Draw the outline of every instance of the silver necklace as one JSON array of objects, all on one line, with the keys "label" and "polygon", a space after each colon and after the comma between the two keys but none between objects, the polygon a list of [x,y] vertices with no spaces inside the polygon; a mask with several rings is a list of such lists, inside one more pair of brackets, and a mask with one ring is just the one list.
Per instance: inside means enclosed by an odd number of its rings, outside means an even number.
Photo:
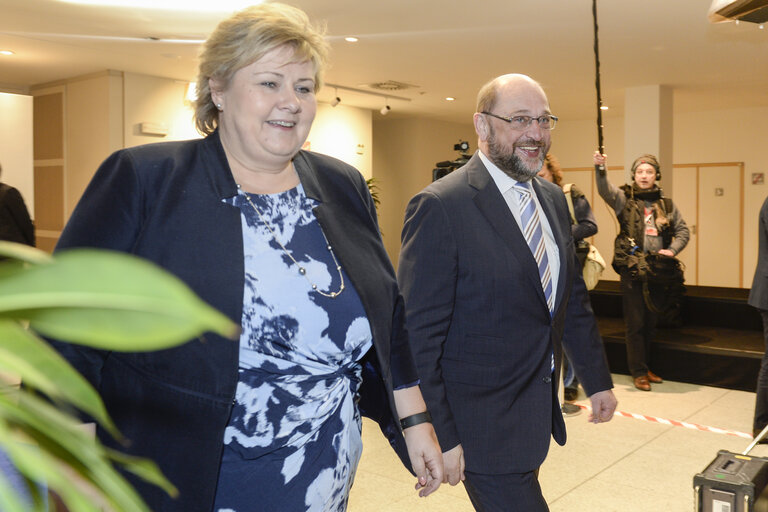
[{"label": "silver necklace", "polygon": [[[296,266],[299,272],[307,281],[311,286],[312,290],[325,297],[331,298],[335,298],[339,296],[345,288],[344,279],[342,272],[342,268],[339,264],[333,251],[332,247],[322,229],[320,229],[326,244],[326,247],[332,258],[340,279],[340,289],[336,292],[325,292],[319,289],[317,285],[310,280],[305,269],[292,255],[284,246],[277,237],[276,234],[259,209],[252,201],[248,193],[243,191],[247,201],[256,212],[260,220],[269,231],[274,239],[284,252]],[[241,190],[241,186],[237,184],[237,188]]]}]

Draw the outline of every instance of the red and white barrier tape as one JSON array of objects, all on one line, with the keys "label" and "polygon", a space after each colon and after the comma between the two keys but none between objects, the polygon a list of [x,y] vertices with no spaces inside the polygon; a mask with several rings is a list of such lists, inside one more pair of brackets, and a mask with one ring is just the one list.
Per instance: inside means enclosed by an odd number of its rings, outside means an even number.
[{"label": "red and white barrier tape", "polygon": [[[694,423],[673,420],[652,416],[626,412],[617,410],[614,415],[655,423],[674,426],[726,435],[730,435],[747,439],[754,439],[751,434],[702,425]],[[586,410],[591,411],[591,407],[583,404],[576,403],[576,405]]]}]

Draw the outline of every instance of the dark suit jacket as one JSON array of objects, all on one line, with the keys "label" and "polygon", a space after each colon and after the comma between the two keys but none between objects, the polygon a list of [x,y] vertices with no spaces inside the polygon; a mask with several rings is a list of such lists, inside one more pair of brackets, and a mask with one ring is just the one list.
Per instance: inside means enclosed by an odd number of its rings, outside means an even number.
[{"label": "dark suit jacket", "polygon": [[[216,132],[202,140],[154,144],[117,151],[104,162],[89,185],[62,234],[57,250],[75,247],[98,247],[132,253],[154,262],[182,279],[204,300],[240,325],[244,282],[243,240],[240,210],[221,201],[238,193],[218,136]],[[206,511],[212,508],[224,435],[238,378],[238,342],[209,334],[173,349],[146,353],[109,353],[61,343],[53,343],[99,391],[113,420],[131,443],[127,448],[114,444],[103,431],[99,435],[106,444],[156,461],[182,495],[173,501],[157,488],[130,478],[153,511]],[[404,308],[392,267],[381,242],[374,206],[362,175],[352,167],[326,156],[301,151],[294,160],[306,194],[322,203],[314,211],[330,243],[361,298],[372,328],[374,348],[365,356],[360,407],[362,413],[377,419],[402,457],[406,456],[403,437],[394,419],[393,388],[417,380],[404,323]]]},{"label": "dark suit jacket", "polygon": [[768,310],[768,199],[767,197],[761,208],[759,216],[759,244],[758,259],[748,300],[748,303],[756,308],[764,310]]},{"label": "dark suit jacket", "polygon": [[28,211],[21,195],[17,189],[6,184],[0,182],[0,240],[26,244],[26,245],[35,246],[35,240],[34,227]]},{"label": "dark suit jacket", "polygon": [[[462,443],[467,471],[490,474],[530,471],[540,466],[546,455],[551,434],[560,445],[566,441],[565,428],[556,394],[562,350],[563,329],[569,329],[568,355],[588,395],[613,387],[601,341],[575,255],[567,206],[563,192],[555,185],[536,177],[532,185],[552,228],[561,259],[554,316],[550,317],[534,258],[506,202],[477,154],[463,167],[430,185],[409,202],[403,232],[398,277],[405,300],[409,333],[421,380],[421,386],[443,451]],[[554,352],[557,370],[552,374],[550,356]]]}]

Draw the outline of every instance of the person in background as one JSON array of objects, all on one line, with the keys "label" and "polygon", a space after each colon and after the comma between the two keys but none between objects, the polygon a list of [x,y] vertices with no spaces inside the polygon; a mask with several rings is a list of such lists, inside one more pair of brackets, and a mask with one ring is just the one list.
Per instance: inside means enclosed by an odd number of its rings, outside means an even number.
[{"label": "person in background", "polygon": [[[583,192],[573,184],[567,184],[574,215],[571,219],[571,229],[574,240],[577,256],[582,268],[589,248],[585,243],[585,239],[596,234],[598,230],[595,218],[589,203]],[[563,370],[564,402],[561,407],[565,416],[578,415],[582,409],[573,403],[578,397],[579,382],[565,352],[563,358]],[[544,163],[538,175],[562,188],[564,188],[562,170],[557,157],[547,152]],[[566,329],[564,336],[568,336],[568,330]]]},{"label": "person in background", "polygon": [[596,169],[596,181],[599,194],[614,211],[621,228],[616,238],[612,266],[620,276],[623,311],[626,329],[627,362],[636,389],[650,392],[652,383],[660,383],[664,380],[649,369],[650,345],[653,339],[658,316],[655,312],[649,309],[644,297],[642,280],[635,277],[630,269],[632,260],[639,253],[649,254],[653,253],[673,257],[683,250],[691,236],[682,215],[669,198],[665,198],[656,181],[661,180],[660,166],[655,156],[648,154],[638,157],[631,166],[632,183],[618,187],[610,183],[604,170],[608,158],[596,151],[592,159]]},{"label": "person in background", "polygon": [[[759,213],[758,250],[758,259],[748,299],[748,303],[757,309],[761,316],[766,350],[763,355],[757,381],[755,409],[753,423],[753,436],[756,437],[768,424],[768,198],[766,198]],[[768,436],[762,439],[760,443],[768,443]]]},{"label": "person in background", "polygon": [[[55,346],[96,386],[118,428],[129,440],[128,453],[154,460],[181,493],[175,501],[157,488],[128,476],[153,511],[344,511],[362,449],[361,414],[374,416],[407,466],[417,474],[416,488],[422,497],[436,491],[443,479],[441,453],[420,388],[405,325],[404,307],[392,266],[381,241],[375,208],[363,176],[356,169],[334,158],[301,150],[313,121],[329,44],[299,9],[274,2],[244,9],[221,22],[206,41],[200,57],[195,118],[204,139],[147,145],[116,151],[98,169],[63,232],[56,250],[88,246],[123,251],[148,259],[182,279],[207,302],[242,325],[239,343],[208,334],[174,349],[147,353],[110,353],[59,343]],[[106,445],[120,448],[101,429],[98,435]]]},{"label": "person in background", "polygon": [[[15,188],[0,181],[0,240],[24,244],[35,247],[35,237],[34,226],[27,208],[23,199],[19,191]],[[0,178],[2,175],[2,167],[0,164]]]},{"label": "person in background", "polygon": [[[559,188],[537,176],[551,143],[551,130],[557,123],[542,87],[528,76],[510,73],[487,82],[479,92],[474,122],[479,149],[464,166],[427,186],[410,201],[405,212],[398,276],[406,305],[407,321],[422,387],[443,453],[447,482],[454,486],[462,479],[474,508],[488,512],[537,512],[549,510],[538,483],[538,469],[545,459],[552,438],[561,445],[565,442],[565,425],[558,397],[563,342],[569,343],[569,354],[593,406],[588,420],[598,423],[611,420],[616,406],[608,365],[575,252],[566,198]],[[574,335],[562,339],[566,326]]]}]

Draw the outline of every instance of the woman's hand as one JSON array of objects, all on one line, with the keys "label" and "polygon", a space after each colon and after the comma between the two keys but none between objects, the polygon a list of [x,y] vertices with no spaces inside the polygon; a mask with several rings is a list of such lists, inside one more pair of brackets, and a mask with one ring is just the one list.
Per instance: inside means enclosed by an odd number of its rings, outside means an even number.
[{"label": "woman's hand", "polygon": [[419,496],[425,497],[437,490],[442,482],[444,471],[442,454],[432,423],[422,423],[408,428],[403,431],[412,467],[418,479],[415,487],[419,492]]},{"label": "woman's hand", "polygon": [[674,253],[671,250],[667,249],[662,249],[658,251],[658,254],[671,257],[674,257]]},{"label": "woman's hand", "polygon": [[593,155],[593,161],[594,165],[599,166],[605,166],[607,160],[607,156],[603,154],[601,155],[597,150]]}]

